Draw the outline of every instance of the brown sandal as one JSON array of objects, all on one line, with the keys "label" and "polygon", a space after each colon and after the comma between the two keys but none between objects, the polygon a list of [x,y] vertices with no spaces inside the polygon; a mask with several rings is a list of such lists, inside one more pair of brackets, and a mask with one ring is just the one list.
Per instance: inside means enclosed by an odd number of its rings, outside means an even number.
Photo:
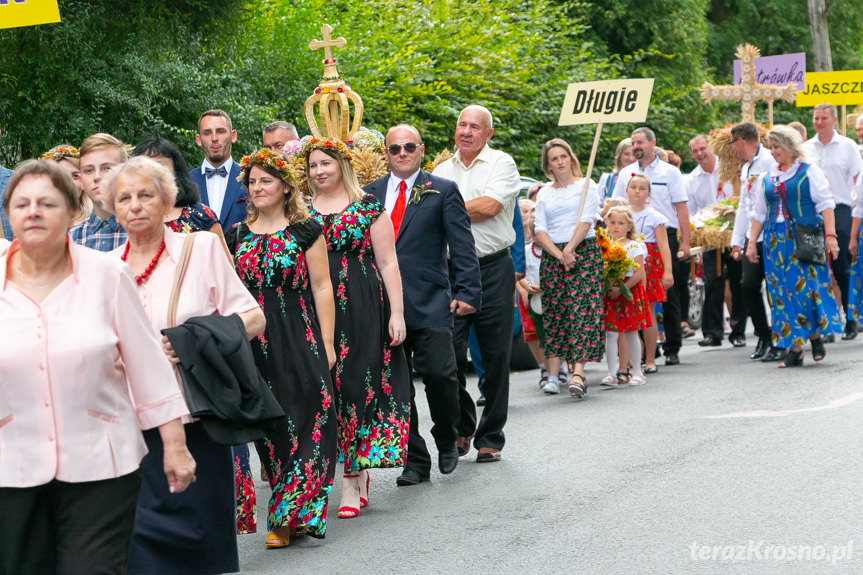
[{"label": "brown sandal", "polygon": [[[571,397],[579,399],[583,398],[587,395],[586,381],[585,377],[582,375],[574,372],[568,386]],[[576,382],[575,377],[578,377],[582,382]]]}]

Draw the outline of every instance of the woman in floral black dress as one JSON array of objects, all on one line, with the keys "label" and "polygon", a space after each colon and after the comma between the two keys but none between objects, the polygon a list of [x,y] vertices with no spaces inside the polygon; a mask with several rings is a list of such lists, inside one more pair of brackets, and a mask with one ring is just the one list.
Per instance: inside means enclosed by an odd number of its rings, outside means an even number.
[{"label": "woman in floral black dress", "polygon": [[266,469],[272,493],[269,505],[267,548],[285,547],[293,534],[302,533],[319,538],[325,537],[327,503],[332,484],[337,455],[336,424],[330,369],[336,360],[333,345],[333,298],[325,245],[320,225],[310,218],[304,202],[293,183],[290,168],[281,155],[264,148],[243,159],[241,177],[250,194],[249,218],[229,230],[226,238],[241,279],[260,304],[267,319],[267,330],[252,342],[256,364],[285,411],[286,417],[278,427],[256,442],[256,449]]},{"label": "woman in floral black dress", "polygon": [[313,195],[312,216],[323,226],[329,251],[330,273],[335,292],[335,341],[338,351],[334,380],[339,426],[339,450],[345,464],[339,518],[358,517],[361,507],[368,505],[369,468],[402,467],[406,456],[410,411],[407,362],[401,345],[406,335],[402,299],[401,282],[395,251],[393,227],[381,203],[373,196],[364,194],[359,186],[347,147],[341,141],[312,139],[299,151],[305,160],[309,187]]}]

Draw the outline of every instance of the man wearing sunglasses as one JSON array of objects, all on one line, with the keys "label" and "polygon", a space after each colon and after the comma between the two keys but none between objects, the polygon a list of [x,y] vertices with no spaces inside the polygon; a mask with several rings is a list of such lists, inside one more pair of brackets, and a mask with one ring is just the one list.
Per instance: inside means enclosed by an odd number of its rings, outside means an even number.
[{"label": "man wearing sunglasses", "polygon": [[[384,205],[393,223],[403,288],[404,312],[407,331],[404,347],[413,369],[422,375],[433,423],[432,432],[438,451],[439,470],[444,474],[453,472],[459,462],[456,442],[459,413],[459,388],[453,344],[453,312],[458,316],[472,314],[480,307],[481,295],[479,265],[474,248],[469,216],[457,187],[453,182],[432,175],[420,169],[424,154],[424,147],[419,133],[412,125],[400,124],[389,129],[385,142],[385,154],[392,173],[366,185],[365,191],[377,197]],[[415,485],[430,478],[431,459],[424,440],[419,432],[414,386],[411,381],[411,417],[407,459],[403,474],[396,479],[399,486]]]},{"label": "man wearing sunglasses", "polygon": [[[457,443],[460,455],[465,455],[470,451],[471,438],[475,433],[474,446],[479,450],[476,461],[480,463],[500,461],[505,439],[503,429],[507,419],[515,285],[515,274],[510,249],[516,238],[512,223],[521,181],[516,164],[512,157],[504,152],[490,148],[488,144],[494,133],[492,115],[484,106],[472,105],[462,110],[458,118],[454,138],[457,149],[454,157],[438,165],[433,174],[456,182],[471,219],[471,227],[479,260],[482,289],[482,309],[474,315],[456,317],[453,336],[459,371],[461,413]],[[470,325],[475,327],[485,373],[482,390],[486,400],[482,415],[477,423],[476,408],[466,386],[467,352]]]}]

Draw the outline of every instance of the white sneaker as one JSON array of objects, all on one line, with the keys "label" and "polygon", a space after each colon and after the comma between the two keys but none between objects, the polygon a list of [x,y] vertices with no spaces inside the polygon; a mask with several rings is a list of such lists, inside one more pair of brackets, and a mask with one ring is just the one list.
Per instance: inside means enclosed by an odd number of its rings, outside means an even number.
[{"label": "white sneaker", "polygon": [[633,375],[629,383],[630,386],[642,386],[646,384],[648,379],[643,375]]},{"label": "white sneaker", "polygon": [[604,387],[614,388],[618,387],[618,381],[616,376],[610,374],[601,379],[600,385]]},{"label": "white sneaker", "polygon": [[622,379],[621,377],[609,374],[601,381],[601,386],[608,388],[624,388],[630,386],[630,381],[626,379]]},{"label": "white sneaker", "polygon": [[557,377],[547,377],[542,389],[545,394],[557,394],[560,392],[559,385]]}]

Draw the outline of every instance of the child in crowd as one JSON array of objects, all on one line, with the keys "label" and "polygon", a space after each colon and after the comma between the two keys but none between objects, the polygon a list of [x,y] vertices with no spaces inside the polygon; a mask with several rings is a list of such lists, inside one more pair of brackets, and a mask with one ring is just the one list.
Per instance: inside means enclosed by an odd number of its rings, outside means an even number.
[{"label": "child in crowd", "polygon": [[[646,251],[642,243],[638,240],[631,209],[626,206],[615,206],[610,208],[605,217],[606,228],[610,238],[620,243],[627,250],[627,256],[637,264],[637,268],[627,273],[624,284],[632,296],[632,302],[623,296],[619,287],[615,286],[610,288],[604,297],[606,342],[606,351],[609,374],[601,381],[602,385],[610,387],[618,387],[626,385],[643,385],[647,382],[638,359],[641,355],[641,345],[639,340],[638,331],[651,326],[651,318],[647,306],[644,284],[646,277],[644,267],[644,256]],[[632,375],[628,382],[619,374],[618,341],[619,334],[624,334],[632,361]]]},{"label": "child in crowd", "polygon": [[[531,299],[540,297],[541,292],[539,278],[539,270],[542,251],[540,247],[534,244],[534,226],[535,202],[529,199],[518,199],[518,206],[520,210],[524,229],[526,272],[525,277],[516,282],[516,289],[519,296],[517,301],[523,329],[523,337],[541,370],[541,376],[539,382],[540,387],[546,384],[550,375],[546,367],[544,352],[541,346],[543,338],[541,313],[537,312],[531,304]],[[566,372],[561,368],[558,377],[559,382],[566,383]]]},{"label": "child in crowd", "polygon": [[671,265],[671,256],[666,229],[667,220],[663,215],[648,206],[650,191],[650,183],[647,177],[642,174],[634,174],[628,183],[626,190],[632,212],[636,236],[642,236],[646,249],[644,270],[646,275],[646,299],[651,321],[650,326],[643,329],[645,350],[644,359],[644,373],[654,373],[658,371],[655,361],[658,333],[656,317],[656,303],[666,301],[665,290],[673,286],[673,277]]}]

